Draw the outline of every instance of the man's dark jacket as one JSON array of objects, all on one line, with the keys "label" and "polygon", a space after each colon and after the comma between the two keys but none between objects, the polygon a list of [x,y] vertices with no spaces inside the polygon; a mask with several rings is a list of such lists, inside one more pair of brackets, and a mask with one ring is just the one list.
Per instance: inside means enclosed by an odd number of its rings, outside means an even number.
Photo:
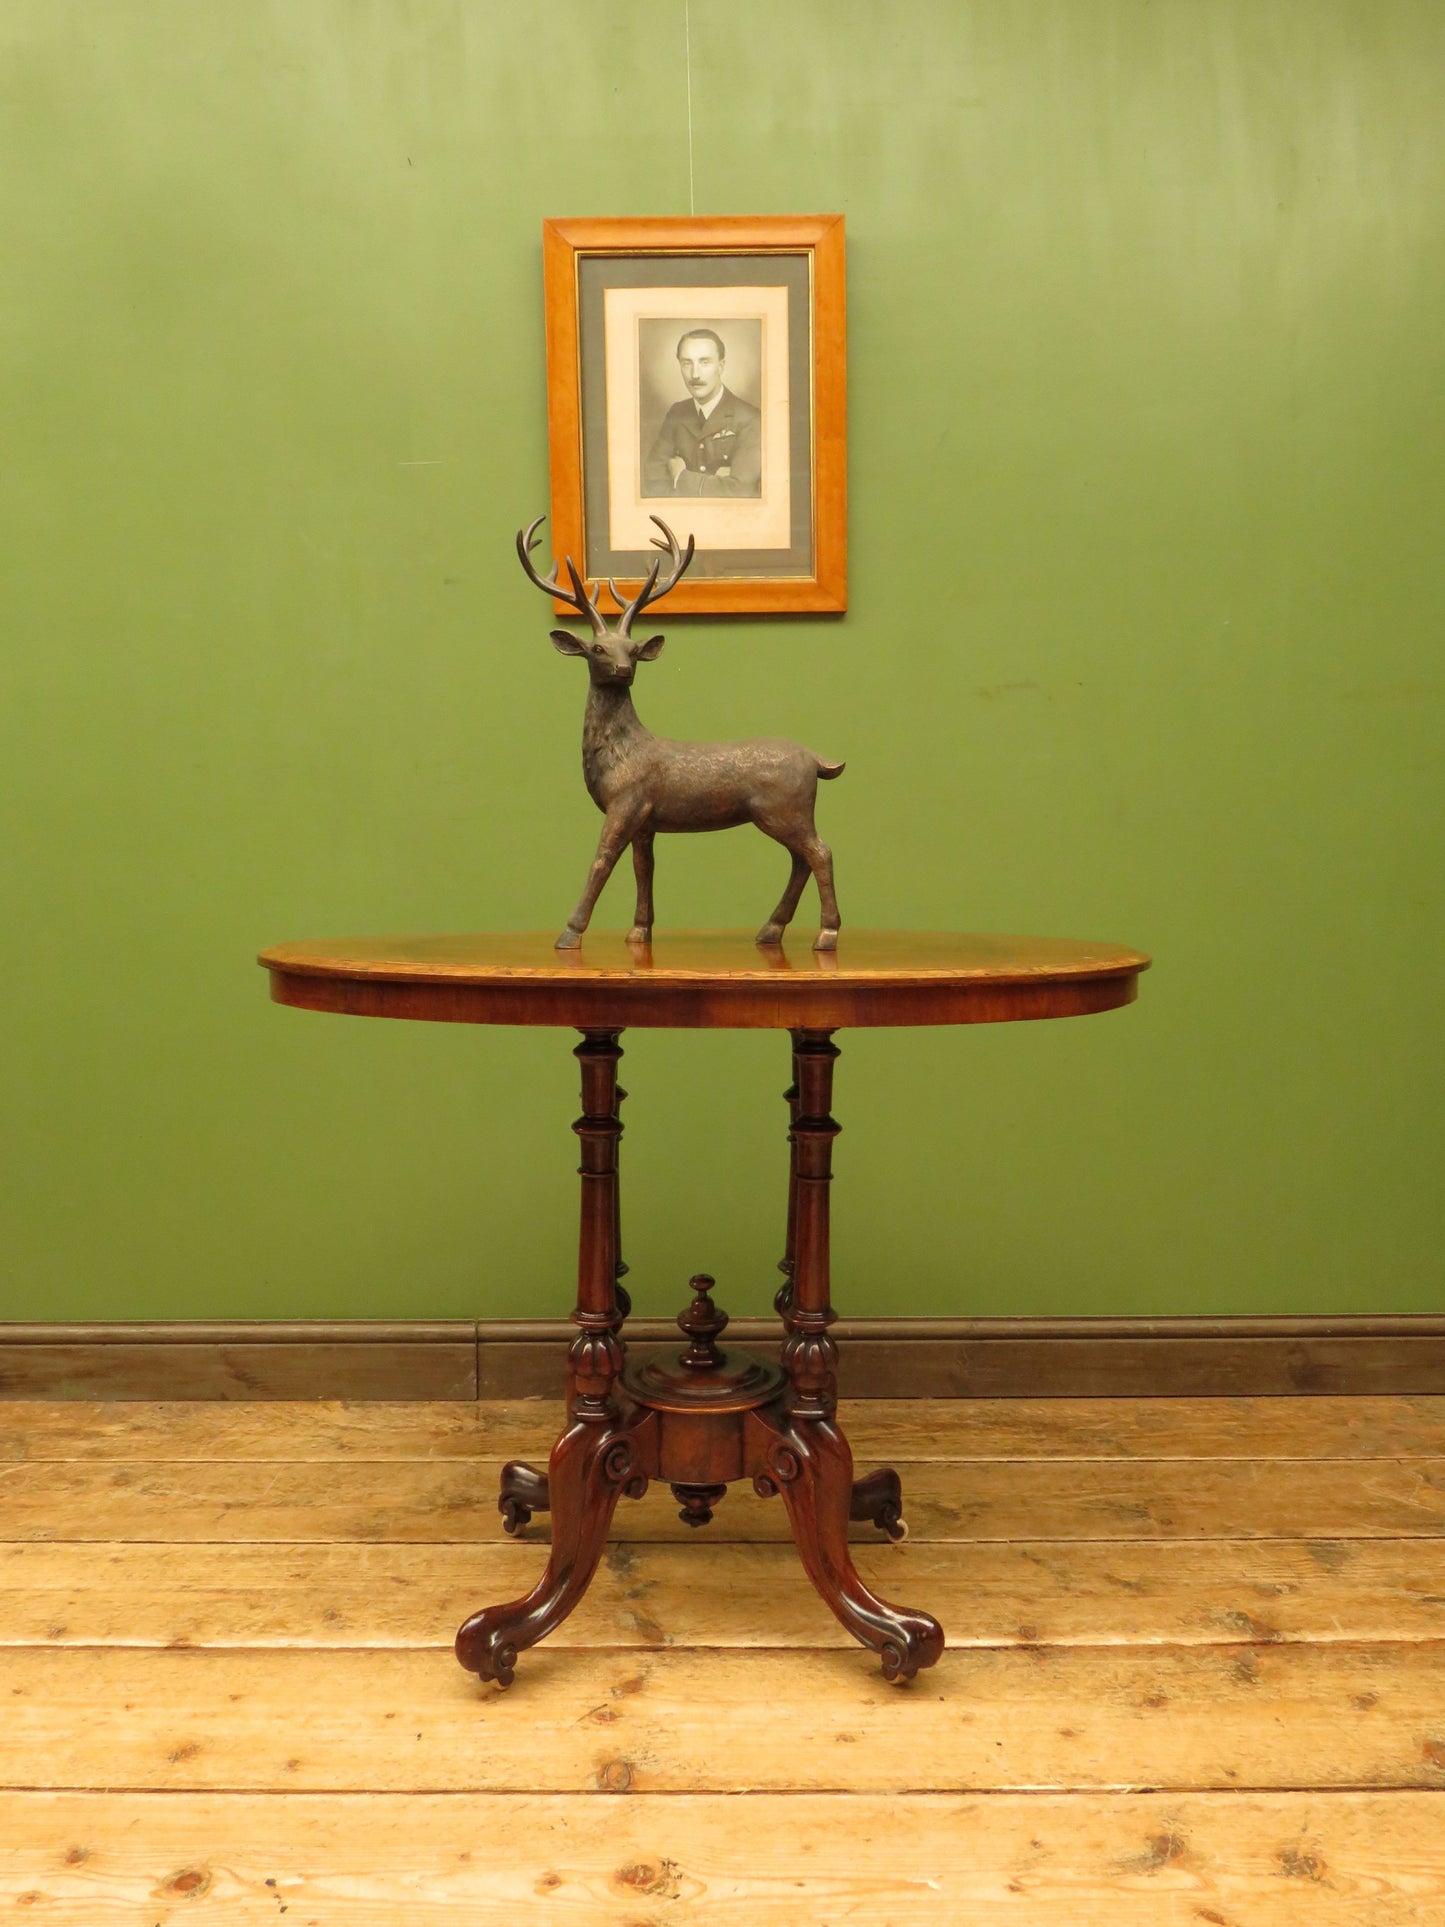
[{"label": "man's dark jacket", "polygon": [[[724,387],[716,406],[703,423],[691,397],[670,407],[644,464],[642,490],[643,496],[670,495],[761,497],[761,410]],[[681,456],[685,464],[674,487],[666,465],[672,456]]]}]

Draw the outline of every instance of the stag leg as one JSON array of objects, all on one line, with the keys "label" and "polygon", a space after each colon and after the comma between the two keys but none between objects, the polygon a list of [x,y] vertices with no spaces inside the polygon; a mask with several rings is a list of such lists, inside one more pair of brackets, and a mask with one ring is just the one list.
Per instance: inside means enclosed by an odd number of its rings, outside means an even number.
[{"label": "stag leg", "polygon": [[651,943],[654,914],[653,900],[654,840],[652,832],[641,832],[633,839],[632,852],[637,891],[634,925],[627,935],[628,943]]},{"label": "stag leg", "polygon": [[807,860],[817,881],[821,907],[821,927],[813,948],[817,951],[832,951],[837,949],[840,919],[834,883],[831,849],[814,834],[804,846]]},{"label": "stag leg", "polygon": [[567,950],[579,947],[582,936],[588,926],[595,904],[621,853],[631,839],[632,825],[624,820],[608,816],[605,822],[583,895],[556,942],[555,949]]},{"label": "stag leg", "polygon": [[768,921],[759,932],[755,940],[758,945],[776,945],[781,943],[783,932],[796,912],[801,895],[810,874],[810,866],[807,858],[800,849],[793,849],[790,879],[781,899]]}]

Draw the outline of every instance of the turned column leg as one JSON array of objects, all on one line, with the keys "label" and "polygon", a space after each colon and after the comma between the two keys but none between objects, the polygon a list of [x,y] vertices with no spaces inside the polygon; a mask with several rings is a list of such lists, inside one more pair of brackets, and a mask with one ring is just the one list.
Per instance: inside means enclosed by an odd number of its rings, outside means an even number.
[{"label": "turned column leg", "polygon": [[780,1403],[748,1414],[749,1464],[759,1493],[783,1495],[794,1540],[814,1586],[850,1633],[880,1653],[886,1678],[903,1680],[936,1661],[943,1647],[942,1629],[929,1615],[890,1606],[867,1589],[853,1565],[846,1533],[855,1502],[886,1528],[878,1513],[892,1506],[898,1477],[874,1474],[854,1487],[851,1450],[835,1422],[837,1349],[828,1329],[835,1319],[830,1296],[829,1205],[832,1141],[840,1129],[830,1112],[834,1062],[839,1054],[828,1031],[803,1030],[794,1035],[797,1107],[792,1136],[795,1145],[793,1291],[783,1315],[786,1332],[781,1361],[789,1384]]},{"label": "turned column leg", "polygon": [[803,1032],[796,1029],[790,1032],[793,1049],[793,1079],[783,1096],[789,1107],[789,1169],[788,1202],[785,1254],[777,1267],[784,1277],[784,1282],[775,1295],[774,1308],[779,1317],[785,1317],[793,1301],[794,1292],[793,1279],[795,1266],[797,1201],[797,1146],[795,1132],[799,1111],[799,1093],[797,1067],[797,1054]]},{"label": "turned column leg", "polygon": [[829,1188],[831,1184],[832,1141],[841,1128],[830,1114],[834,1062],[840,1054],[828,1031],[799,1030],[793,1034],[796,1096],[790,1138],[792,1150],[793,1246],[792,1292],[783,1314],[786,1335],[781,1360],[790,1384],[788,1408],[795,1415],[817,1419],[829,1418],[836,1407],[836,1346],[828,1331],[837,1316],[831,1305]]},{"label": "turned column leg", "polygon": [[620,1320],[625,1322],[632,1312],[631,1298],[621,1282],[630,1269],[623,1260],[620,1224],[620,1142],[622,1130],[620,1107],[629,1094],[620,1085],[616,1085],[612,1115],[618,1129],[618,1134],[612,1174],[613,1201],[612,1205],[613,1231],[616,1246],[614,1295]]},{"label": "turned column leg", "polygon": [[568,1425],[552,1451],[545,1480],[532,1468],[513,1463],[504,1470],[501,1503],[505,1519],[549,1503],[552,1516],[552,1542],[547,1568],[526,1597],[473,1614],[456,1634],[456,1657],[465,1668],[505,1686],[511,1681],[518,1652],[547,1636],[575,1606],[593,1576],[619,1496],[642,1496],[656,1457],[656,1414],[619,1405],[614,1389],[623,1364],[617,1297],[617,1147],[622,1128],[617,1112],[618,1030],[588,1031],[575,1053],[582,1067],[583,1114],[574,1125],[582,1147],[578,1298],[572,1318],[580,1330],[569,1352]]},{"label": "turned column leg", "polygon": [[[527,1525],[534,1514],[550,1511],[548,1475],[524,1462],[509,1462],[502,1469],[497,1505],[506,1531],[514,1535]],[[614,1154],[612,1174],[612,1219],[616,1250],[614,1295],[620,1322],[625,1322],[632,1310],[630,1296],[620,1282],[629,1270],[621,1255],[620,1216],[620,1157]],[[621,1124],[620,1108],[628,1093],[614,1080],[612,1118],[617,1126],[617,1152],[620,1153]],[[583,1046],[573,1053],[581,1057]],[[569,1382],[569,1417],[571,1387]]]}]

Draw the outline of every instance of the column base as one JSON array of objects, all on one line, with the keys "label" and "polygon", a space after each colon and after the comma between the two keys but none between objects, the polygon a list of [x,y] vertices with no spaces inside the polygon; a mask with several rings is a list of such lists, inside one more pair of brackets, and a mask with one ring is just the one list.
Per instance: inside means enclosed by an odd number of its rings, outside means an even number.
[{"label": "column base", "polygon": [[463,1666],[502,1685],[510,1684],[518,1652],[544,1637],[566,1618],[591,1581],[619,1497],[640,1497],[652,1479],[670,1484],[685,1524],[707,1525],[729,1484],[747,1477],[761,1496],[783,1496],[795,1545],[817,1591],[853,1637],[879,1654],[886,1678],[904,1682],[937,1660],[943,1648],[943,1631],[929,1615],[888,1604],[864,1585],[848,1552],[849,1521],[869,1521],[895,1541],[907,1536],[897,1471],[886,1467],[854,1480],[850,1448],[833,1415],[809,1416],[789,1409],[794,1392],[778,1365],[739,1349],[720,1350],[713,1341],[727,1319],[711,1304],[708,1279],[684,1319],[692,1343],[676,1356],[626,1366],[612,1412],[603,1424],[572,1419],[553,1451],[547,1474],[515,1461],[503,1468],[499,1505],[507,1531],[516,1531],[536,1513],[555,1508],[551,1556],[541,1580],[525,1598],[472,1615],[457,1634],[456,1651]]}]

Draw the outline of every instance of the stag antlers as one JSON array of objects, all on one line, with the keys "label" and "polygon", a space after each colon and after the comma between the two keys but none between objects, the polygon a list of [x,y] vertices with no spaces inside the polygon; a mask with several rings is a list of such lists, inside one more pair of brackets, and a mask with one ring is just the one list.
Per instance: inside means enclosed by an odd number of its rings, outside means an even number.
[{"label": "stag antlers", "polygon": [[[650,603],[669,593],[692,562],[695,551],[695,538],[690,534],[685,551],[680,546],[675,535],[658,516],[649,517],[663,532],[664,541],[652,537],[652,545],[666,553],[672,565],[667,580],[658,585],[662,556],[654,560],[638,595],[627,601],[614,579],[607,578],[609,589],[622,610],[615,633],[621,638],[630,638],[632,620]],[[610,633],[596,602],[601,578],[589,590],[569,553],[565,560],[572,587],[570,591],[559,583],[559,565],[554,561],[550,574],[545,579],[537,573],[530,560],[530,553],[537,544],[537,532],[546,516],[540,516],[517,536],[517,549],[524,571],[535,585],[553,597],[565,601],[589,619],[595,635],[604,636]]]}]

